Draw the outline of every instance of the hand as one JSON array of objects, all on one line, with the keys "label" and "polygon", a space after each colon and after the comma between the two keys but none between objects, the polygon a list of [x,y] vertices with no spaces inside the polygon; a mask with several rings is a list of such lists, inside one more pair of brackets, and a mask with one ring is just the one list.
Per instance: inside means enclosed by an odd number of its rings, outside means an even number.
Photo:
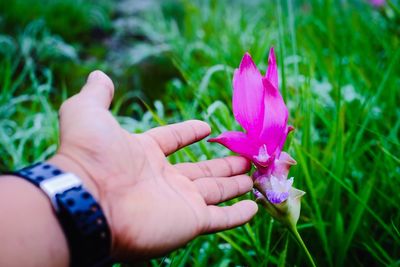
[{"label": "hand", "polygon": [[85,184],[97,199],[102,206],[111,229],[113,241],[112,252],[114,257],[120,260],[133,260],[159,256],[183,245],[200,234],[228,229],[245,223],[251,219],[258,210],[255,202],[248,200],[241,201],[231,206],[219,207],[216,204],[248,192],[253,185],[250,177],[242,174],[248,171],[250,164],[246,159],[239,157],[230,157],[195,163],[170,164],[165,157],[183,147],[200,140],[210,134],[210,128],[206,123],[193,120],[152,129],[142,134],[132,134],[121,128],[108,110],[112,100],[114,88],[111,80],[101,71],[92,72],[80,93],[65,101],[60,110],[60,134],[61,144],[58,152],[49,162],[81,176]]}]

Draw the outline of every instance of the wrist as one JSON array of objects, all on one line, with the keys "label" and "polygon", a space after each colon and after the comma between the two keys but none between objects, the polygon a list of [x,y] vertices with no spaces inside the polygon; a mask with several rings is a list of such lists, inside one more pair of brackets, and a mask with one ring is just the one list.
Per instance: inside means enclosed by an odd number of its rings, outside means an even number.
[{"label": "wrist", "polygon": [[112,247],[111,254],[114,248],[114,241],[113,228],[112,230],[110,211],[109,207],[95,179],[90,172],[85,169],[79,159],[75,159],[63,153],[57,153],[45,162],[47,162],[55,166],[65,172],[73,173],[80,178],[84,186],[87,190],[94,198],[100,205],[107,220],[111,234]]},{"label": "wrist", "polygon": [[90,175],[78,162],[66,155],[59,153],[57,153],[45,162],[47,162],[58,167],[63,171],[72,173],[79,177],[82,180],[83,184],[93,196],[96,200],[100,201],[100,195],[98,187],[94,179]]}]

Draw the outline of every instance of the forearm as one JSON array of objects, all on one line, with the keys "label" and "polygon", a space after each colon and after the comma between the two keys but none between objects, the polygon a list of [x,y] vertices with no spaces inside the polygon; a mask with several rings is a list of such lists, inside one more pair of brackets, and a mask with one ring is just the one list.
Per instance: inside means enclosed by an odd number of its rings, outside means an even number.
[{"label": "forearm", "polygon": [[66,239],[48,198],[37,188],[28,182],[18,177],[8,176],[0,176],[0,183],[0,266],[68,266],[69,262],[69,253]]}]

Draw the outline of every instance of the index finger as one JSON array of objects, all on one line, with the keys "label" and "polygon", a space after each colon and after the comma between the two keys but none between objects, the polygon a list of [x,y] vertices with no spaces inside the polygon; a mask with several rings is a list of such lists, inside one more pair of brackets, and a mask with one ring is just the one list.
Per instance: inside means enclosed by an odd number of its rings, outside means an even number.
[{"label": "index finger", "polygon": [[200,140],[204,138],[209,135],[211,131],[210,126],[206,123],[202,121],[196,120],[190,120],[183,122],[154,128],[146,132],[145,134],[150,136],[159,146],[166,156],[167,156],[184,147]]},{"label": "index finger", "polygon": [[237,156],[228,156],[230,157],[220,158],[204,161],[193,163],[179,163],[174,165],[182,174],[193,180],[198,178],[207,177],[227,177],[235,175],[242,174],[248,172],[251,166],[249,160],[243,157]]}]

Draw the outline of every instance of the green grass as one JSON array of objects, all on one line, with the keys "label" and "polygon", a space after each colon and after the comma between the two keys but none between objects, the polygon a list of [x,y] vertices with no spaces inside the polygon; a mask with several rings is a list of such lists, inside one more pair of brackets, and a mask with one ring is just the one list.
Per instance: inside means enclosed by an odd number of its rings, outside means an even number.
[{"label": "green grass", "polygon": [[110,27],[109,14],[111,2],[100,1],[66,0],[43,0],[39,1],[31,0],[15,0],[10,2],[2,1],[0,4],[0,14],[2,14],[2,20],[0,24],[0,30],[7,32],[19,31],[19,27],[28,25],[32,20],[43,19],[51,31],[57,34],[62,35],[65,40],[72,41],[80,40],[79,42],[89,41],[94,37],[93,34],[94,29],[100,29],[105,30]]},{"label": "green grass", "polygon": [[[15,168],[46,157],[55,151],[57,142],[57,108],[61,101],[77,90],[70,81],[82,82],[89,68],[101,67],[109,71],[119,87],[112,110],[124,126],[134,132],[140,132],[157,125],[194,118],[205,120],[212,126],[214,136],[226,130],[240,129],[231,114],[232,75],[245,51],[249,51],[263,73],[266,68],[268,50],[273,45],[277,50],[281,90],[290,111],[289,122],[297,128],[288,138],[285,149],[297,160],[298,165],[292,168],[291,175],[295,177],[295,186],[307,192],[303,199],[298,229],[318,266],[400,266],[400,195],[398,191],[400,187],[400,91],[400,32],[399,1],[390,1],[384,9],[374,9],[364,1],[232,1],[209,1],[165,2],[133,14],[116,14],[108,19],[135,20],[139,28],[130,28],[116,22],[108,38],[122,44],[118,54],[107,50],[107,43],[101,44],[105,52],[98,54],[94,61],[86,56],[90,51],[83,42],[82,47],[70,46],[76,51],[75,58],[63,50],[42,48],[48,39],[68,47],[68,37],[51,29],[44,34],[36,35],[22,22],[18,31],[0,36],[0,66],[0,169]],[[306,266],[307,259],[295,241],[279,223],[273,220],[261,209],[258,215],[248,224],[236,229],[197,238],[185,247],[160,259],[151,261],[151,266]],[[181,151],[170,157],[171,162],[203,160],[228,155],[229,151],[221,146],[203,141]],[[24,45],[27,41],[31,42],[33,53],[24,54]],[[53,64],[66,62],[66,69],[52,68]],[[80,70],[72,69],[74,60],[79,62]],[[70,43],[80,43],[77,37]],[[156,94],[150,89],[157,86]],[[148,99],[160,99],[153,103]],[[249,194],[241,198],[252,198]]]}]

